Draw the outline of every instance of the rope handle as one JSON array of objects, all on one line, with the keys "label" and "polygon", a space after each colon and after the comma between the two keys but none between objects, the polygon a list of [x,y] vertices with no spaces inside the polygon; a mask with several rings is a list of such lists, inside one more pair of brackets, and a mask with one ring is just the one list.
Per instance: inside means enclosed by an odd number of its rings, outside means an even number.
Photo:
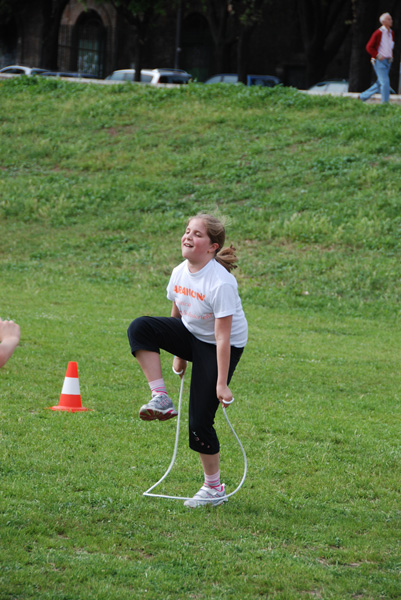
[{"label": "rope handle", "polygon": [[[174,374],[178,375],[182,375],[184,373],[185,369],[183,369],[180,371],[179,372],[175,370],[174,366],[172,366],[172,370]],[[188,361],[186,361],[186,364],[188,364]]]}]

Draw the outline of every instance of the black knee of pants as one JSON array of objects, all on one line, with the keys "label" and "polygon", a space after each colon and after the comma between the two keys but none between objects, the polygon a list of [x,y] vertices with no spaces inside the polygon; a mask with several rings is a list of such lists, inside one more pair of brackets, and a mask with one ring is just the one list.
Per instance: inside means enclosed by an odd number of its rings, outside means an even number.
[{"label": "black knee of pants", "polygon": [[171,317],[156,317],[142,316],[134,320],[130,325],[127,332],[132,354],[134,355],[139,350],[146,350],[159,353],[161,348],[174,355],[178,355],[187,360],[192,360],[191,338],[192,336],[179,319]]},{"label": "black knee of pants", "polygon": [[134,356],[137,350],[144,349],[159,352],[159,349],[153,340],[154,337],[152,329],[149,323],[149,318],[143,316],[135,319],[128,328],[127,333],[131,351]]}]

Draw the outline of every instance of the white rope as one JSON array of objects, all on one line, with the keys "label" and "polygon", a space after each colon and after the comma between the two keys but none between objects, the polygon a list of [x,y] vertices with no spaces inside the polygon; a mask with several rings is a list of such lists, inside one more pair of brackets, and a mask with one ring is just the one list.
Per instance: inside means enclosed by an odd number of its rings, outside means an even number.
[{"label": "white rope", "polygon": [[[169,495],[151,493],[151,491],[157,487],[169,474],[175,462],[178,446],[179,439],[180,421],[181,410],[184,380],[184,375],[181,379],[181,383],[179,397],[177,422],[175,442],[173,454],[169,467],[163,476],[153,485],[149,489],[143,493],[144,496],[169,499],[182,500],[191,500],[192,497],[173,496]],[[247,470],[247,459],[245,451],[241,442],[228,418],[225,407],[223,407],[223,413],[229,426],[241,449],[244,460],[244,472],[240,483],[234,491],[224,496],[219,496],[219,500],[225,500],[237,493],[242,486],[246,478]],[[230,404],[234,401],[234,397],[231,401],[225,404]],[[174,369],[173,370],[177,375],[178,373]],[[212,502],[213,498],[209,501]]]}]

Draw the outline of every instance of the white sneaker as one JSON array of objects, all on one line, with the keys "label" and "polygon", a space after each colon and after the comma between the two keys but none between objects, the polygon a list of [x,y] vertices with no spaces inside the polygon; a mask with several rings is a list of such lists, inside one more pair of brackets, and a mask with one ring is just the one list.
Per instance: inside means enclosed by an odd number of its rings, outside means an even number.
[{"label": "white sneaker", "polygon": [[228,501],[228,498],[225,498],[225,484],[222,485],[222,489],[221,491],[211,488],[205,484],[204,484],[192,499],[187,500],[184,502],[184,506],[194,508],[208,504],[216,506]]},{"label": "white sneaker", "polygon": [[161,421],[167,420],[171,418],[176,417],[178,414],[171,400],[167,394],[158,394],[153,397],[150,402],[142,406],[139,412],[139,415],[142,420],[149,421],[157,419]]}]

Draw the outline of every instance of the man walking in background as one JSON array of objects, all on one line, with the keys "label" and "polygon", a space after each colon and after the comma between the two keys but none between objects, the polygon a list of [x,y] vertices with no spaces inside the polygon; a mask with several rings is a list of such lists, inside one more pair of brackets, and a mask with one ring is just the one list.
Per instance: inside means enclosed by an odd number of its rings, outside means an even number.
[{"label": "man walking in background", "polygon": [[391,27],[393,23],[392,16],[388,13],[383,13],[380,18],[381,27],[374,32],[366,46],[367,51],[371,57],[371,61],[377,77],[377,81],[369,88],[360,95],[360,100],[365,101],[371,97],[374,93],[381,93],[382,103],[389,103],[390,87],[389,73],[393,57],[394,37],[394,33]]}]

